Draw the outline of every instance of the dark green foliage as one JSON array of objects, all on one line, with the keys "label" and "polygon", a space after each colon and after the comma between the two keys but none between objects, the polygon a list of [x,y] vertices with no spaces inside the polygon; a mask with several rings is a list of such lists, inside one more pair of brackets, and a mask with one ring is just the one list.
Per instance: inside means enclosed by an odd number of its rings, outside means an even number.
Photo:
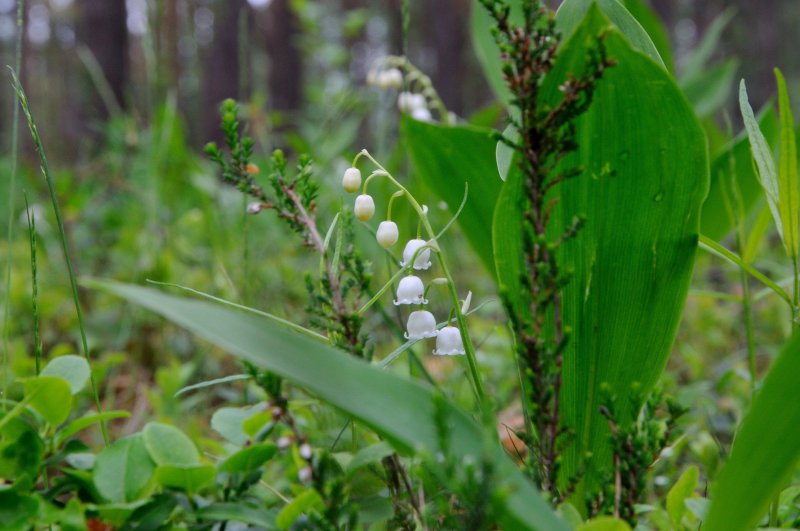
[{"label": "dark green foliage", "polygon": [[558,488],[559,458],[569,440],[567,431],[562,423],[559,400],[564,350],[569,340],[569,331],[562,326],[561,290],[569,280],[569,273],[562,271],[556,259],[559,245],[575,236],[583,221],[579,216],[555,240],[548,232],[550,217],[557,200],[547,196],[554,187],[565,180],[582,174],[582,168],[556,169],[556,165],[568,154],[577,148],[575,120],[589,108],[595,89],[605,70],[614,64],[606,55],[602,34],[589,52],[583,74],[576,76],[569,74],[560,87],[563,97],[556,105],[543,104],[539,94],[542,81],[552,71],[560,39],[553,16],[541,2],[523,3],[523,23],[518,26],[510,20],[510,4],[496,0],[480,0],[496,24],[492,31],[503,58],[502,70],[516,110],[510,120],[518,135],[515,140],[504,137],[499,138],[515,152],[514,158],[522,179],[521,205],[522,225],[521,233],[524,259],[520,299],[515,303],[506,295],[503,299],[517,340],[517,353],[526,382],[528,413],[534,435],[529,438],[533,459],[530,469],[538,485],[556,502],[565,498]]}]

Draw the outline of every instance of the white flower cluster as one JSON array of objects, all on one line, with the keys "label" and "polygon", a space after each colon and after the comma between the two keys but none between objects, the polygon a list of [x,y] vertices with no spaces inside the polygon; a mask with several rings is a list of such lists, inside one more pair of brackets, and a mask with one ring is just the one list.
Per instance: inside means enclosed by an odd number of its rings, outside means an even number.
[{"label": "white flower cluster", "polygon": [[[434,315],[429,311],[420,308],[411,312],[408,318],[405,335],[406,339],[417,340],[436,337],[436,347],[432,353],[439,355],[464,355],[465,351],[460,331],[457,327],[448,325],[439,330]],[[403,251],[403,256],[400,266],[410,271],[426,271],[432,266],[431,257],[431,248],[438,249],[433,240],[429,242],[415,237],[407,242]],[[425,286],[421,278],[413,274],[408,274],[399,283],[394,301],[394,305],[413,305],[422,306],[428,303]],[[367,182],[365,183],[363,192],[355,198],[354,215],[361,221],[369,221],[375,215],[375,204],[373,198],[366,193]],[[376,234],[376,239],[381,246],[387,249],[395,244],[400,239],[397,224],[390,220],[380,222]],[[342,180],[342,186],[346,192],[354,193],[361,187],[362,181],[360,170],[352,166],[345,171]],[[420,212],[424,217],[427,213],[427,208],[423,206]],[[407,193],[404,189],[393,197]],[[435,282],[445,279],[436,279]],[[391,199],[389,210],[391,212]]]},{"label": "white flower cluster", "polygon": [[[403,112],[409,114],[415,119],[420,121],[431,122],[433,119],[426,96],[418,92],[412,92],[407,90],[399,93],[398,98],[398,108]],[[385,90],[399,90],[403,88],[404,78],[403,74],[399,68],[392,67],[381,70],[371,69],[367,76],[367,83],[378,88]]]}]

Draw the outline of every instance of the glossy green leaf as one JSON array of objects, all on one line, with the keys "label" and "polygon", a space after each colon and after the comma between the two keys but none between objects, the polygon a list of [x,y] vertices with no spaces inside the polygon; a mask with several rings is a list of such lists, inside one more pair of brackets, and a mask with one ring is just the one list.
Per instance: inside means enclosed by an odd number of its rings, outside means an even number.
[{"label": "glossy green leaf", "polygon": [[148,452],[155,463],[159,465],[182,466],[198,465],[200,461],[200,455],[192,440],[176,427],[156,422],[148,422],[142,431],[144,442]]},{"label": "glossy green leaf", "polygon": [[[583,174],[562,184],[554,192],[559,200],[549,228],[554,241],[577,215],[587,220],[577,236],[561,245],[558,258],[562,268],[573,275],[562,296],[563,321],[572,331],[565,355],[561,401],[563,419],[576,434],[564,457],[561,479],[565,481],[585,467],[585,487],[595,487],[599,470],[611,466],[608,424],[599,413],[601,385],[607,384],[623,406],[618,413],[623,424],[638,413],[638,405],[627,399],[635,384],[645,393],[656,383],[666,364],[689,286],[698,235],[700,206],[708,187],[708,163],[703,132],[687,102],[667,72],[649,57],[633,49],[596,6],[562,49],[559,61],[542,86],[542,97],[551,104],[560,97],[558,86],[569,72],[580,72],[596,35],[605,30],[608,55],[618,63],[607,71],[595,94],[591,109],[577,120],[578,150],[564,159],[561,168],[583,167]],[[494,221],[495,250],[500,287],[518,308],[519,277],[522,269],[519,200],[522,182],[518,171],[511,171],[499,198]],[[593,456],[584,463],[588,451]]]},{"label": "glossy green leaf", "polygon": [[778,180],[778,176],[771,149],[759,127],[749,103],[744,80],[740,82],[739,99],[740,108],[748,135],[752,154],[757,168],[757,177],[766,195],[767,201],[779,234],[788,253],[792,255],[793,244],[788,238],[793,236],[793,232],[786,234],[784,230],[780,206],[781,201],[780,194],[780,186]]},{"label": "glossy green leaf", "polygon": [[277,450],[276,445],[269,443],[255,444],[241,449],[219,463],[218,468],[220,472],[235,473],[239,473],[248,472],[261,466],[273,457]]},{"label": "glossy green leaf", "polygon": [[185,491],[191,493],[196,493],[213,482],[216,475],[216,468],[211,465],[197,465],[161,465],[156,468],[155,478],[159,485],[166,488],[171,488]]},{"label": "glossy green leaf", "polygon": [[778,176],[780,206],[780,212],[790,257],[797,257],[800,244],[800,191],[800,179],[798,181],[797,150],[794,127],[794,121],[785,80],[780,70],[774,69],[778,90],[779,116],[780,130]]},{"label": "glossy green leaf", "polygon": [[[438,439],[433,418],[437,403],[433,390],[370,365],[311,338],[290,331],[260,317],[205,302],[174,297],[151,289],[111,282],[94,281],[89,283],[151,310],[188,329],[235,355],[284,377],[370,427],[391,442],[396,449],[408,452],[419,451],[432,455],[438,451]],[[499,510],[504,528],[556,531],[567,529],[498,445],[489,450],[494,457],[497,474],[508,494],[494,502],[503,505]],[[458,458],[480,459],[486,452],[481,428],[463,411],[445,401],[443,408],[451,429],[451,454]]]},{"label": "glossy green leaf", "polygon": [[767,512],[769,504],[788,483],[800,459],[800,403],[797,399],[797,378],[800,373],[800,333],[795,333],[774,362],[737,433],[729,460],[723,467],[711,492],[712,501],[708,516],[703,526],[704,531],[741,531],[753,529]]},{"label": "glossy green leaf", "polygon": [[695,466],[689,466],[668,493],[666,501],[667,511],[672,522],[676,529],[681,529],[683,516],[686,512],[687,508],[684,502],[694,494],[699,478],[699,469]]},{"label": "glossy green leaf", "polygon": [[136,434],[117,441],[105,448],[97,455],[93,472],[94,483],[99,493],[107,500],[113,503],[129,503],[141,499],[145,494],[155,470],[155,464],[151,458],[145,446],[144,439],[141,434]]},{"label": "glossy green leaf", "polygon": [[448,126],[417,121],[404,116],[402,123],[402,133],[415,167],[415,172],[430,190],[447,203],[452,214],[459,209],[464,197],[465,183],[468,183],[468,197],[458,220],[468,241],[488,270],[494,274],[494,263],[492,255],[491,226],[494,204],[502,184],[497,172],[495,157],[496,142],[492,130],[463,126]]},{"label": "glossy green leaf", "polygon": [[[477,0],[473,0],[471,8],[470,29],[474,49],[489,84],[499,99],[509,108],[512,98],[510,92],[505,84],[501,69],[500,52],[491,34],[492,20]],[[658,50],[651,37],[633,15],[617,0],[599,0],[599,4],[608,17],[633,44],[635,48],[649,55],[658,63],[664,64]],[[559,7],[556,19],[558,28],[566,39],[576,29],[594,0],[565,0]],[[511,21],[518,24],[522,22],[521,0],[513,0],[511,4]]]},{"label": "glossy green leaf", "polygon": [[[711,180],[709,192],[703,206],[701,217],[701,233],[719,242],[730,232],[734,225],[725,206],[723,190],[723,183],[735,178],[741,194],[745,214],[750,211],[759,199],[764,195],[753,166],[749,140],[745,130],[729,143],[724,149],[713,157],[711,164]],[[778,133],[777,117],[771,108],[767,107],[758,117],[759,127],[770,145],[776,145]]]},{"label": "glossy green leaf", "polygon": [[54,376],[39,376],[25,382],[25,397],[31,407],[37,411],[48,423],[58,426],[68,418],[72,405],[72,394],[69,382],[62,377]]},{"label": "glossy green leaf", "polygon": [[618,0],[565,0],[559,7],[556,14],[557,27],[565,38],[571,38],[573,33],[579,27],[592,6],[598,6],[607,18],[625,37],[633,48],[647,55],[655,62],[665,68],[665,64],[651,38],[642,26]]},{"label": "glossy green leaf", "polygon": [[640,24],[650,37],[667,68],[672,73],[674,73],[674,66],[672,49],[667,30],[658,16],[646,0],[625,0],[621,2],[630,13]]},{"label": "glossy green leaf", "polygon": [[47,364],[41,372],[41,376],[58,376],[66,380],[70,386],[72,394],[76,394],[85,387],[89,380],[90,376],[90,368],[88,363],[85,358],[75,355],[64,355],[53,359]]}]

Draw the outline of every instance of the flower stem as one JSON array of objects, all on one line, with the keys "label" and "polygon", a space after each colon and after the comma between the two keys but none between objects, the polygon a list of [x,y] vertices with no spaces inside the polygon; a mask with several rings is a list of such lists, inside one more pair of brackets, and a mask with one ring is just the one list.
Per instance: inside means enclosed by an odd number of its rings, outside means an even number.
[{"label": "flower stem", "polygon": [[[479,371],[474,346],[467,332],[466,319],[461,309],[460,302],[454,281],[441,251],[439,251],[439,261],[444,275],[447,279],[450,293],[465,350],[471,377],[478,402],[482,405],[485,401],[485,392]],[[380,172],[375,172],[369,177],[381,175],[389,179],[405,196],[418,215],[429,238],[433,240],[436,236],[422,207],[403,185],[398,182],[384,167],[371,156],[367,150],[362,150],[353,161],[354,167],[360,157],[364,156],[379,168]]]}]

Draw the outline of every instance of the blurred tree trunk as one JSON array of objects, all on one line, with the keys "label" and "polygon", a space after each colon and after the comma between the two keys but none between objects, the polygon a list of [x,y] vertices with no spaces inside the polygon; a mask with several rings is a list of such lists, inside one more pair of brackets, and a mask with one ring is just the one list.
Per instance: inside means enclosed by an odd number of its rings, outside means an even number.
[{"label": "blurred tree trunk", "polygon": [[426,3],[427,15],[425,19],[431,26],[427,32],[435,55],[435,67],[430,74],[435,86],[447,108],[459,114],[463,113],[464,91],[468,89],[465,53],[472,47],[468,36],[470,0],[431,0]]},{"label": "blurred tree trunk", "polygon": [[210,45],[202,70],[202,100],[204,104],[203,120],[204,140],[218,140],[222,138],[219,129],[220,120],[217,110],[225,98],[239,98],[239,19],[243,10],[248,9],[246,0],[232,0],[218,3],[219,7],[215,9],[214,40]]},{"label": "blurred tree trunk", "polygon": [[265,39],[267,52],[270,60],[270,66],[268,79],[270,108],[274,110],[287,111],[294,111],[300,109],[302,101],[302,55],[297,42],[300,30],[299,21],[291,6],[290,0],[273,0],[265,15]]},{"label": "blurred tree trunk", "polygon": [[[97,61],[112,93],[121,107],[125,109],[125,91],[128,74],[128,37],[125,0],[77,0],[78,20],[76,31],[77,41],[85,45]],[[94,87],[90,93],[94,95],[89,104],[92,116],[108,117],[108,110]]]}]

